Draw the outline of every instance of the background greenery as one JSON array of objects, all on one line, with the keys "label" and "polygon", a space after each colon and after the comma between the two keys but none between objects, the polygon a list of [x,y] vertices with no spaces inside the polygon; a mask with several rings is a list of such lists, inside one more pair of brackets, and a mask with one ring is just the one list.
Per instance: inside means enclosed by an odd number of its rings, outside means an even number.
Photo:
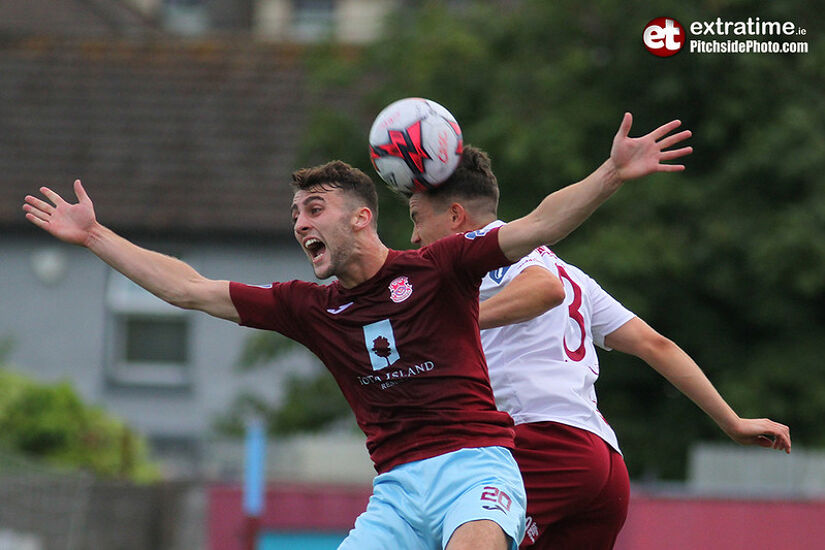
[{"label": "background greenery", "polygon": [[127,479],[139,482],[153,481],[159,478],[159,469],[149,460],[145,440],[120,421],[98,408],[84,403],[69,383],[44,384],[14,372],[0,363],[0,448],[40,459],[60,466],[83,469],[103,477]]},{"label": "background greenery", "polygon": [[[439,1],[397,14],[386,39],[362,51],[320,48],[311,53],[319,108],[306,135],[304,164],[341,158],[373,174],[366,151],[366,136],[373,116],[390,101],[409,96],[429,97],[448,107],[461,123],[466,141],[489,151],[502,189],[501,217],[511,219],[527,213],[545,194],[584,177],[607,158],[612,138],[625,111],[634,113],[633,135],[640,135],[675,117],[694,132],[692,155],[683,174],[655,176],[628,184],[589,221],[554,249],[562,257],[586,270],[616,297],[691,354],[741,416],[767,416],[790,425],[796,445],[823,446],[825,439],[819,420],[825,415],[825,368],[818,348],[825,339],[825,54],[823,11],[792,0],[748,0],[621,2],[604,0],[586,3],[569,1],[509,3],[511,11],[484,7],[447,10]],[[618,433],[633,478],[680,478],[684,473],[687,446],[698,440],[725,439],[722,433],[697,408],[640,361],[614,353],[602,355],[603,368],[598,387],[601,409]],[[810,52],[802,55],[693,55],[685,51],[665,60],[646,53],[640,40],[646,22],[664,14],[688,25],[692,21],[761,19],[793,22],[806,28]],[[406,206],[382,188],[381,234],[391,247],[407,248],[410,228]],[[334,387],[322,402],[348,410]],[[357,109],[339,109],[343,100],[356,102]]]}]

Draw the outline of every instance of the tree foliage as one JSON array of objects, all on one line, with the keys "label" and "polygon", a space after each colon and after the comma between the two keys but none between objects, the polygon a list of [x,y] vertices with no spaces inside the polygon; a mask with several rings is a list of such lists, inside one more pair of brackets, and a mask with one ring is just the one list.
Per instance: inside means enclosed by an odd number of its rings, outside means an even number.
[{"label": "tree foliage", "polygon": [[[266,396],[250,392],[245,392],[237,396],[228,409],[214,420],[214,428],[219,433],[236,436],[243,434],[247,420],[253,417],[263,418],[269,434],[276,435],[290,435],[306,432],[319,432],[343,428],[349,430],[355,430],[354,415],[332,376],[325,370],[319,374],[290,373],[286,377],[282,387],[284,398],[275,404]],[[312,354],[301,345],[274,332],[260,332],[247,340],[237,366],[242,371],[270,366],[273,360],[286,362],[291,353]]]},{"label": "tree foliage", "polygon": [[[341,158],[372,173],[366,154],[366,136],[373,116],[390,101],[407,96],[429,97],[448,107],[461,123],[466,141],[489,151],[502,189],[501,217],[509,220],[527,213],[547,193],[586,176],[605,159],[624,110],[634,113],[633,135],[640,135],[675,117],[695,133],[685,174],[656,176],[628,184],[575,233],[554,248],[559,254],[592,274],[611,293],[694,356],[733,407],[743,416],[768,416],[791,425],[796,444],[825,445],[818,419],[825,415],[825,367],[816,348],[825,338],[825,77],[824,15],[791,0],[742,0],[591,2],[529,0],[522,2],[475,4],[452,10],[437,2],[401,12],[391,20],[386,37],[356,56],[324,48],[314,53],[319,102],[324,104],[306,136],[305,161]],[[725,437],[697,408],[638,360],[606,353],[598,389],[602,409],[617,431],[633,476],[679,477],[684,474],[686,450],[692,441]],[[808,54],[695,55],[685,51],[665,60],[646,53],[640,40],[646,22],[664,14],[682,22],[759,19],[792,22],[807,29]],[[381,233],[390,245],[406,249],[410,232],[405,205],[382,191]],[[330,97],[358,97],[357,107],[345,111],[331,107]]]},{"label": "tree foliage", "polygon": [[43,384],[0,367],[0,445],[10,450],[65,466],[81,468],[105,477],[116,477],[140,481],[150,481],[158,476],[157,467],[148,459],[145,441],[120,421],[110,416],[101,409],[84,404],[69,383]]}]

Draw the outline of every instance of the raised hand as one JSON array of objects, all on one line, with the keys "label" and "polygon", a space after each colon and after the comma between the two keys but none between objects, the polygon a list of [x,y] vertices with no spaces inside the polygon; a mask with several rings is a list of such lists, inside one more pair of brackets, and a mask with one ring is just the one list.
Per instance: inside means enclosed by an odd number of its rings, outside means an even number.
[{"label": "raised hand", "polygon": [[725,430],[728,436],[739,444],[746,445],[757,445],[762,447],[783,450],[789,454],[791,450],[791,445],[790,430],[788,426],[773,421],[768,419],[744,419],[740,418],[735,425],[730,428]]},{"label": "raised hand", "polygon": [[629,137],[633,116],[626,112],[617,133],[614,138],[610,158],[614,165],[618,177],[623,181],[642,177],[657,172],[668,172],[681,171],[686,168],[681,164],[664,164],[664,162],[683,157],[693,152],[691,147],[682,147],[678,149],[669,149],[692,136],[691,131],[685,130],[675,134],[668,135],[682,124],[680,120],[674,120],[639,138],[633,138]]},{"label": "raised hand", "polygon": [[41,193],[47,198],[49,202],[30,195],[26,195],[23,209],[26,213],[27,220],[65,242],[81,245],[85,244],[92,228],[96,223],[96,219],[93,204],[91,200],[84,190],[80,180],[75,180],[74,185],[74,191],[79,201],[75,204],[71,204],[62,199],[59,194],[46,187],[40,188]]}]

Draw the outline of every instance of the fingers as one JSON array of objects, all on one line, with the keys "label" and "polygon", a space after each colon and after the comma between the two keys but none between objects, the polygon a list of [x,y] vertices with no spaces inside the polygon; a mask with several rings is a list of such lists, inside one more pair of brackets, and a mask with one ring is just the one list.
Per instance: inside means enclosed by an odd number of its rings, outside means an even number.
[{"label": "fingers", "polygon": [[37,216],[33,213],[27,213],[25,217],[29,221],[35,225],[41,228],[45,229],[48,224],[47,221]]},{"label": "fingers", "polygon": [[56,206],[64,202],[65,202],[60,196],[59,194],[52,190],[46,187],[41,187],[40,190],[43,195],[51,201]]},{"label": "fingers", "polygon": [[675,165],[667,164],[659,164],[656,170],[659,172],[676,172],[685,170],[685,165],[679,164]]},{"label": "fingers", "polygon": [[655,130],[649,133],[648,136],[657,141],[681,125],[681,120],[674,120],[661,126]]},{"label": "fingers", "polygon": [[691,137],[693,133],[689,130],[685,130],[676,134],[668,136],[658,142],[659,147],[663,150],[668,148],[682,141]]},{"label": "fingers", "polygon": [[74,191],[80,203],[81,202],[92,202],[82,185],[81,181],[78,178],[74,183]]},{"label": "fingers", "polygon": [[660,154],[660,161],[664,161],[671,160],[685,156],[693,152],[693,148],[688,146],[678,149],[670,151],[665,151]]},{"label": "fingers", "polygon": [[24,198],[27,205],[44,212],[47,214],[51,214],[54,210],[54,206],[36,197],[28,195]]},{"label": "fingers", "polygon": [[617,136],[622,138],[628,136],[632,125],[632,113],[626,112],[623,118],[618,131],[617,132]]}]

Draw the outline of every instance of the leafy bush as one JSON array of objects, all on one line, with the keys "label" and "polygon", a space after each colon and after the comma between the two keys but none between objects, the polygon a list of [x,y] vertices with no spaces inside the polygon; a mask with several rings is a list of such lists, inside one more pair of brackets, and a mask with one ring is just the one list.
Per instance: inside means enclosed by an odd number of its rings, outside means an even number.
[{"label": "leafy bush", "polygon": [[109,415],[102,409],[85,404],[69,383],[43,384],[6,369],[0,368],[0,444],[12,450],[47,460],[56,464],[81,468],[102,476],[127,478],[136,481],[150,481],[158,477],[158,469],[148,460],[146,442],[121,421]]}]

